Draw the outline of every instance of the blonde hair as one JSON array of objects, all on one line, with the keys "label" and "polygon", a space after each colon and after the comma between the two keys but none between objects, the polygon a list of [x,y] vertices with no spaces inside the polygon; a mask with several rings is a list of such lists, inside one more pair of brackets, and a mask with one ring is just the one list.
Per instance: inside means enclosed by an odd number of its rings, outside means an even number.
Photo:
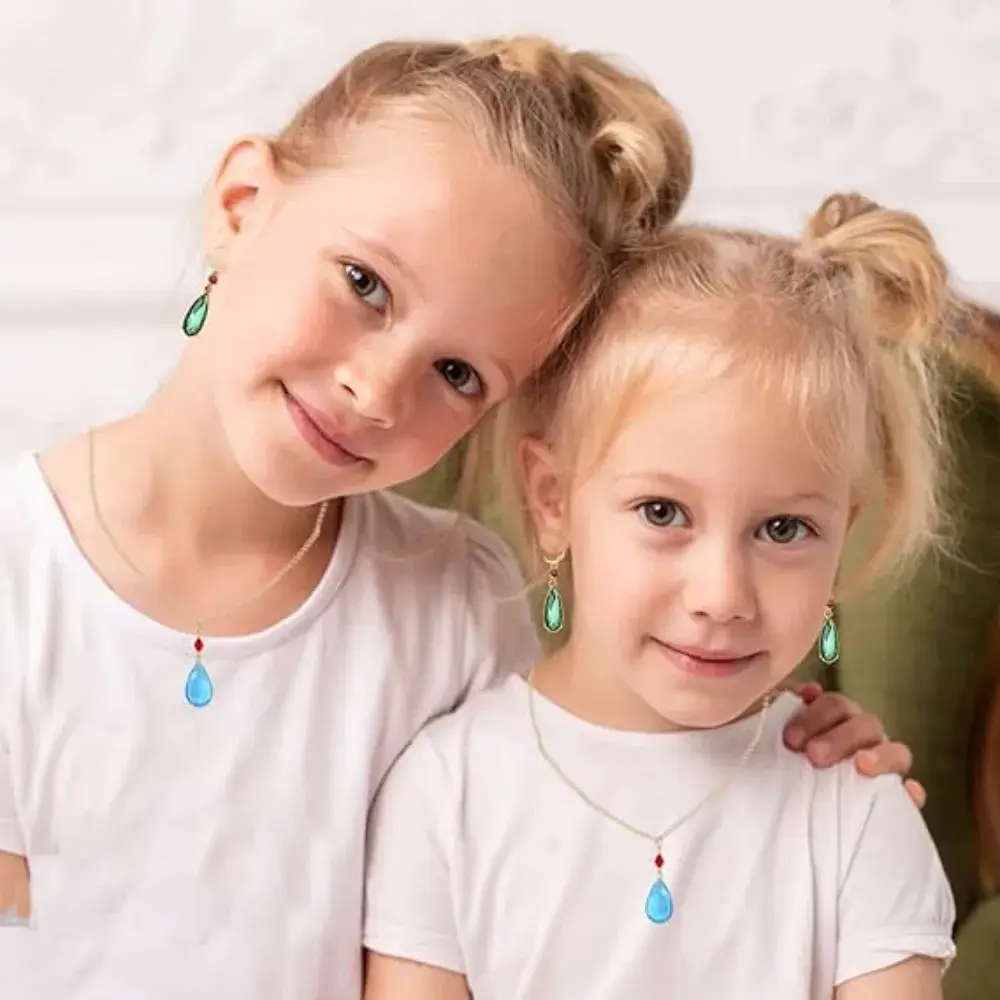
[{"label": "blonde hair", "polygon": [[278,167],[292,174],[335,160],[339,141],[349,128],[395,113],[424,115],[455,121],[480,139],[494,157],[519,169],[534,185],[580,250],[577,298],[565,319],[568,326],[600,286],[610,259],[648,232],[676,217],[692,182],[692,156],[689,135],[675,110],[646,82],[593,53],[569,50],[541,37],[525,36],[483,40],[468,44],[443,41],[388,41],[363,50],[310,99],[272,142]]},{"label": "blonde hair", "polygon": [[611,282],[577,337],[547,363],[506,408],[495,457],[512,534],[524,541],[527,525],[513,461],[514,441],[528,434],[549,440],[574,475],[599,462],[651,379],[668,369],[679,376],[752,378],[762,392],[777,391],[797,410],[820,459],[835,467],[858,446],[857,480],[863,501],[878,500],[882,516],[864,570],[899,569],[939,536],[944,440],[933,346],[950,306],[947,269],[926,227],[914,215],[885,209],[857,195],[833,195],[822,203],[801,240],[705,226],[668,227]]}]

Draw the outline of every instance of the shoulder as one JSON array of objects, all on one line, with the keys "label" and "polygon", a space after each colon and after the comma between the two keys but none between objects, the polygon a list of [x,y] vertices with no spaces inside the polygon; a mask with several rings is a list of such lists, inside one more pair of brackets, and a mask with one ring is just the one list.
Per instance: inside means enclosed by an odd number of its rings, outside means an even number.
[{"label": "shoulder", "polygon": [[503,682],[473,694],[452,711],[430,722],[418,736],[426,750],[443,762],[448,761],[458,764],[467,762],[472,751],[482,749],[490,750],[509,745],[514,730],[528,730],[527,699],[527,684],[521,675],[504,677]]},{"label": "shoulder", "polygon": [[477,578],[485,585],[503,585],[502,589],[516,595],[524,586],[514,555],[499,536],[470,517],[455,511],[430,507],[390,491],[382,491],[360,498],[364,504],[366,525],[377,554],[389,559],[407,559],[419,575],[433,575],[439,579],[442,571],[450,571],[457,579],[466,580]]},{"label": "shoulder", "polygon": [[0,575],[6,582],[26,571],[40,542],[51,536],[45,529],[50,507],[55,504],[54,499],[48,494],[34,455],[27,454],[14,461],[0,466]]},{"label": "shoulder", "polygon": [[527,710],[527,687],[521,676],[507,676],[500,683],[474,693],[454,709],[429,721],[417,734],[393,767],[388,784],[416,783],[428,793],[435,788],[441,797],[439,805],[461,800],[456,791],[465,786],[470,777],[477,782],[483,775],[470,775],[485,764],[492,773],[515,762],[510,747],[530,745],[530,725]]},{"label": "shoulder", "polygon": [[[380,492],[363,498],[366,559],[393,588],[405,588],[409,601],[423,609],[422,616],[434,615],[449,622],[449,631],[457,630],[457,640],[465,666],[485,683],[497,674],[527,669],[538,655],[538,635],[531,621],[525,581],[511,549],[498,535],[472,519],[454,511],[431,508],[390,492]],[[482,686],[473,680],[472,688]]]}]

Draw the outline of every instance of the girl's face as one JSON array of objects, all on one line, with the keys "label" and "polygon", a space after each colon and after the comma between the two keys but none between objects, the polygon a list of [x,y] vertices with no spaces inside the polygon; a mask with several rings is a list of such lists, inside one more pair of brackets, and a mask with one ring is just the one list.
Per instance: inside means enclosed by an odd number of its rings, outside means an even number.
[{"label": "girl's face", "polygon": [[[783,406],[745,380],[714,381],[682,392],[665,390],[636,411],[593,476],[573,487],[558,518],[541,518],[542,544],[570,547],[573,561],[573,619],[569,654],[593,683],[595,699],[625,724],[641,728],[696,728],[717,726],[737,718],[791,673],[817,639],[832,592],[851,513],[851,476],[830,472],[821,465],[800,424]],[[549,480],[537,470],[528,480],[539,487],[533,509],[555,509],[541,489]]]},{"label": "girl's face", "polygon": [[539,364],[555,343],[561,313],[572,303],[573,248],[523,176],[490,160],[477,143],[454,127],[399,118],[357,127],[345,138],[336,167],[285,180],[276,175],[267,145],[248,141],[233,148],[220,171],[209,220],[210,238],[222,246],[223,260],[204,329],[192,348],[207,359],[214,405],[237,464],[268,497],[290,505],[397,485],[424,472]]}]

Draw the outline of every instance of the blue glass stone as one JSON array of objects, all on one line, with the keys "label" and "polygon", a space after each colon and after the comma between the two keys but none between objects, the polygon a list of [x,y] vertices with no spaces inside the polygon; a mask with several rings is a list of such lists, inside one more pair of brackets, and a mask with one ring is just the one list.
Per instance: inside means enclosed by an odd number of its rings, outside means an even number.
[{"label": "blue glass stone", "polygon": [[185,687],[185,698],[190,705],[197,708],[205,707],[211,702],[214,692],[213,685],[208,673],[199,659],[194,665],[188,675]]},{"label": "blue glass stone", "polygon": [[674,909],[672,896],[663,879],[658,877],[651,887],[646,900],[645,909],[646,916],[653,924],[665,924],[671,919]]}]

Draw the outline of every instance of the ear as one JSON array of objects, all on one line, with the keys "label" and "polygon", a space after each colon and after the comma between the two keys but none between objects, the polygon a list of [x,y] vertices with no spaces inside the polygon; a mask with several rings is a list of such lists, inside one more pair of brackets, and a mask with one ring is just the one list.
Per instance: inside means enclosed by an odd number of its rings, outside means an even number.
[{"label": "ear", "polygon": [[262,137],[248,137],[239,140],[229,147],[219,164],[208,193],[205,215],[204,240],[211,267],[221,269],[228,247],[255,223],[259,224],[272,206],[276,195],[278,177],[274,155],[270,143]]},{"label": "ear", "polygon": [[847,532],[849,532],[854,526],[862,510],[862,505],[860,502],[856,502],[849,507],[847,522]]},{"label": "ear", "polygon": [[565,550],[568,544],[568,498],[564,476],[560,475],[552,448],[542,440],[532,437],[526,437],[519,443],[518,450],[521,478],[524,485],[524,496],[535,534],[536,541],[543,553],[553,556]]}]

